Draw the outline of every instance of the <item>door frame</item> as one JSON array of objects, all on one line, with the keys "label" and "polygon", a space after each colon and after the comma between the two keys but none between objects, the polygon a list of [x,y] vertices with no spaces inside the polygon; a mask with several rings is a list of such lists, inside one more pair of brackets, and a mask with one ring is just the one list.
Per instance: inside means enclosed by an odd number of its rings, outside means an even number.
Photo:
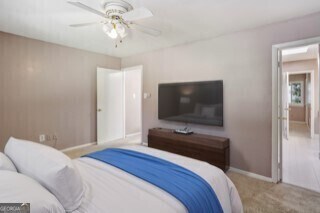
[{"label": "door frame", "polygon": [[126,107],[125,98],[125,85],[126,87],[125,80],[125,73],[129,71],[141,70],[141,89],[140,93],[141,97],[141,109],[140,128],[140,134],[142,135],[143,122],[142,121],[143,117],[142,113],[143,115],[143,65],[138,65],[136,66],[135,66],[123,68],[120,70],[123,72],[124,90],[123,89],[124,93],[123,97],[124,111],[123,121],[124,125],[124,133],[123,138],[125,138],[136,135],[136,134],[127,135],[126,130],[126,120],[125,105]]},{"label": "door frame", "polygon": [[[121,136],[122,138],[117,138],[107,141],[100,141],[99,138],[99,120],[98,118],[101,107],[99,104],[99,96],[100,98],[99,91],[100,91],[99,86],[100,86],[98,81],[102,79],[99,79],[99,72],[116,73],[121,73],[121,70],[105,68],[103,67],[97,67],[96,72],[96,80],[97,84],[96,86],[97,90],[96,99],[96,127],[97,143],[98,145],[105,144],[110,144],[114,142],[115,141],[121,140],[123,138],[124,127],[124,123],[122,121],[123,130],[121,134],[123,136]],[[122,79],[122,84],[124,85],[123,79],[124,80],[123,76],[122,74],[121,81]],[[122,100],[122,108],[124,112],[124,104]],[[123,87],[122,85],[122,94],[124,94]],[[122,116],[124,116],[124,113],[122,113]],[[104,108],[103,110],[105,110]]]},{"label": "door frame", "polygon": [[[272,45],[272,148],[271,165],[272,181],[276,183],[281,180],[281,171],[279,171],[280,166],[279,162],[282,162],[282,157],[280,151],[282,150],[278,147],[282,147],[282,131],[280,123],[278,118],[282,118],[282,113],[280,109],[282,109],[281,93],[281,89],[278,88],[281,86],[281,76],[278,70],[279,62],[279,54],[283,49],[292,48],[303,46],[311,45],[320,43],[320,37],[315,37],[313,38],[305,39],[296,41],[279,44]],[[318,111],[319,109],[315,110]],[[319,80],[320,79],[314,79]]]},{"label": "door frame", "polygon": [[[315,134],[314,127],[315,127],[314,123],[315,119],[315,88],[314,70],[307,70],[303,71],[298,71],[288,72],[289,77],[290,75],[305,74],[310,74],[311,92],[311,101],[310,106],[311,104],[310,117],[311,118],[310,125],[310,137],[313,138],[314,138]],[[306,86],[306,82],[304,82],[304,86]],[[305,92],[305,87],[304,89],[304,94]],[[305,97],[304,97],[305,99],[307,98]]]},{"label": "door frame", "polygon": [[140,134],[142,134],[142,127],[143,122],[142,120],[143,114],[142,116],[143,108],[143,65],[139,65],[137,66],[129,67],[118,70],[100,67],[97,67],[97,82],[100,80],[98,78],[98,70],[102,69],[108,72],[121,72],[122,74],[123,89],[122,96],[123,100],[122,103],[123,113],[122,111],[123,117],[122,121],[123,129],[122,138],[117,139],[115,140],[104,142],[99,142],[98,139],[98,115],[99,111],[98,100],[99,95],[98,92],[99,89],[98,88],[99,87],[98,82],[97,84],[97,128],[96,132],[97,136],[97,144],[99,144],[112,143],[112,142],[127,138],[128,137],[133,136],[136,134],[128,135],[126,134],[126,130],[125,126],[126,122],[126,118],[125,105],[126,107],[125,98],[125,86],[126,88],[125,80],[125,76],[126,72],[137,70],[140,70],[141,74],[141,89],[140,93],[141,101],[141,116],[140,121],[141,119],[140,126]]}]

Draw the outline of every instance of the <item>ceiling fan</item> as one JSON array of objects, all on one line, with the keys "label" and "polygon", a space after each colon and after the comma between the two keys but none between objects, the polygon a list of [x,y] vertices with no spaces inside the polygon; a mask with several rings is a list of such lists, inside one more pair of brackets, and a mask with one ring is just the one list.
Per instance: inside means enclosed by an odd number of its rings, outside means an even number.
[{"label": "ceiling fan", "polygon": [[129,30],[136,30],[147,34],[153,36],[158,36],[162,33],[158,30],[134,23],[132,22],[139,20],[147,18],[154,16],[151,11],[145,8],[138,8],[134,9],[130,4],[121,0],[107,0],[102,5],[102,11],[97,10],[90,7],[78,1],[68,1],[68,3],[79,8],[83,9],[87,11],[103,17],[103,20],[99,22],[95,22],[75,24],[69,25],[72,27],[83,27],[97,24],[101,24],[104,32],[112,39],[119,39],[122,43],[122,39],[127,36]]}]

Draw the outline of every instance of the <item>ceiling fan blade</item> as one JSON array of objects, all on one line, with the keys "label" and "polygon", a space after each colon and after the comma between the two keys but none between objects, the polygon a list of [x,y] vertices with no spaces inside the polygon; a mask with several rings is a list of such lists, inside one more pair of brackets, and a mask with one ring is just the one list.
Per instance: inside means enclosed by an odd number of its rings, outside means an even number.
[{"label": "ceiling fan blade", "polygon": [[159,36],[161,35],[161,31],[148,27],[142,25],[136,24],[130,24],[130,28],[134,30],[136,30],[147,34],[153,36]]},{"label": "ceiling fan blade", "polygon": [[126,13],[122,14],[122,18],[126,21],[134,21],[147,18],[150,17],[154,16],[153,15],[151,11],[145,8],[136,8],[138,9],[134,9]]},{"label": "ceiling fan blade", "polygon": [[91,23],[86,23],[74,24],[68,25],[71,27],[80,27],[89,26],[93,25],[100,24],[100,22],[89,22]]},{"label": "ceiling fan blade", "polygon": [[85,5],[80,2],[76,1],[77,2],[69,1],[68,2],[68,3],[77,7],[85,10],[92,13],[96,14],[105,18],[107,18],[106,14],[104,14],[104,13],[90,7]]}]

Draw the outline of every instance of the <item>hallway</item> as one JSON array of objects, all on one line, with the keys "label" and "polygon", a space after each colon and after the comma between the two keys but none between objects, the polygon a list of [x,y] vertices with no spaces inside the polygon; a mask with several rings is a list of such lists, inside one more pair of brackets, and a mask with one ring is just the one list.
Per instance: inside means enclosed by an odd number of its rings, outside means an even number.
[{"label": "hallway", "polygon": [[310,137],[309,130],[306,124],[294,123],[290,123],[290,129],[289,140],[283,140],[283,172],[282,181],[285,183],[291,184],[305,188],[315,191],[320,192],[320,170],[319,147],[319,136],[315,136],[312,140]]}]

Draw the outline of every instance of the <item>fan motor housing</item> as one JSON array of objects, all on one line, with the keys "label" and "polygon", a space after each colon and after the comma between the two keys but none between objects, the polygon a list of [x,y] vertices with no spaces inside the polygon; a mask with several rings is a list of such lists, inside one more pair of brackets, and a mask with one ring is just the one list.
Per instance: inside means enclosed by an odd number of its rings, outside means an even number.
[{"label": "fan motor housing", "polygon": [[132,10],[133,8],[129,3],[119,0],[112,0],[110,1],[105,1],[102,6],[103,6],[104,9],[106,14],[109,18],[116,17],[121,17],[122,14],[128,12]]}]

